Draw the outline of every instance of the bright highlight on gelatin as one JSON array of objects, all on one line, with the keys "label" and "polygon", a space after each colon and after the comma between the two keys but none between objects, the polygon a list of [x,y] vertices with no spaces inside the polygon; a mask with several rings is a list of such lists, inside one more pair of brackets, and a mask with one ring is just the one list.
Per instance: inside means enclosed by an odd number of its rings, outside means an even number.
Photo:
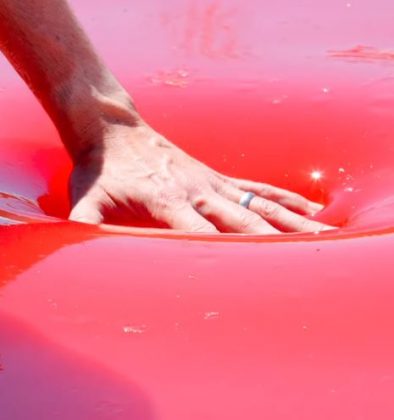
[{"label": "bright highlight on gelatin", "polygon": [[315,170],[311,172],[310,176],[313,181],[318,181],[322,179],[323,175],[323,173],[321,171]]}]

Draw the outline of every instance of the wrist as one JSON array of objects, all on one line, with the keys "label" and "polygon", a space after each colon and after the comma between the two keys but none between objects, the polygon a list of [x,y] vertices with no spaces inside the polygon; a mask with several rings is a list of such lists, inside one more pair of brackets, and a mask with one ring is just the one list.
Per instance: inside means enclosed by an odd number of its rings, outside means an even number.
[{"label": "wrist", "polygon": [[141,125],[142,121],[129,95],[114,77],[109,72],[103,77],[98,78],[93,82],[84,80],[80,81],[77,77],[72,81],[56,89],[53,96],[54,110],[53,119],[65,145],[74,162],[82,160],[93,151],[102,151],[105,147],[105,139],[111,137],[111,130],[116,126],[135,127]]}]

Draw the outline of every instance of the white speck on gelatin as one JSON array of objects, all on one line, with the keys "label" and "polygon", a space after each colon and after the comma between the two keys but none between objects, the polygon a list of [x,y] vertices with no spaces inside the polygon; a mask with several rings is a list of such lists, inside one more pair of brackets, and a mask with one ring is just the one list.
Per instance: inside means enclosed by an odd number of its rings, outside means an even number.
[{"label": "white speck on gelatin", "polygon": [[211,311],[213,312],[206,312],[204,315],[204,319],[207,320],[217,319],[219,316],[219,312],[215,312]]},{"label": "white speck on gelatin", "polygon": [[136,326],[127,325],[123,327],[123,332],[126,334],[143,334],[146,330],[146,325],[142,325]]},{"label": "white speck on gelatin", "polygon": [[287,99],[289,97],[286,95],[282,95],[279,97],[275,98],[270,102],[274,105],[279,105]]}]

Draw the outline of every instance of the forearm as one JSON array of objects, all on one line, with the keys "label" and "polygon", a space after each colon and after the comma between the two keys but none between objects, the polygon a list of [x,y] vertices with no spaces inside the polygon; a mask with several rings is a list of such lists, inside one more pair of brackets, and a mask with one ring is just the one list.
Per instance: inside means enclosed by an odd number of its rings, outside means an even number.
[{"label": "forearm", "polygon": [[65,0],[0,0],[0,47],[9,60],[36,95],[56,125],[69,152],[75,158],[95,141],[89,134],[91,124],[95,124],[96,136],[101,122],[103,131],[109,122],[117,122],[133,124],[138,120],[138,116],[128,95],[110,72],[97,56],[90,42],[78,23]]}]

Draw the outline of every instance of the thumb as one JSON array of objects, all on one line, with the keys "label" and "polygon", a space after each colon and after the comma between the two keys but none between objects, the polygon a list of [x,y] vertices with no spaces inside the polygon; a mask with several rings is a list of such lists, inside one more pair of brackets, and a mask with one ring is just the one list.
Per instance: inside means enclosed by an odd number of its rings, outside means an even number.
[{"label": "thumb", "polygon": [[72,210],[69,216],[69,220],[82,223],[93,224],[99,224],[103,222],[104,218],[102,211],[102,207],[101,203],[90,195],[86,195],[79,200],[75,205]]}]

